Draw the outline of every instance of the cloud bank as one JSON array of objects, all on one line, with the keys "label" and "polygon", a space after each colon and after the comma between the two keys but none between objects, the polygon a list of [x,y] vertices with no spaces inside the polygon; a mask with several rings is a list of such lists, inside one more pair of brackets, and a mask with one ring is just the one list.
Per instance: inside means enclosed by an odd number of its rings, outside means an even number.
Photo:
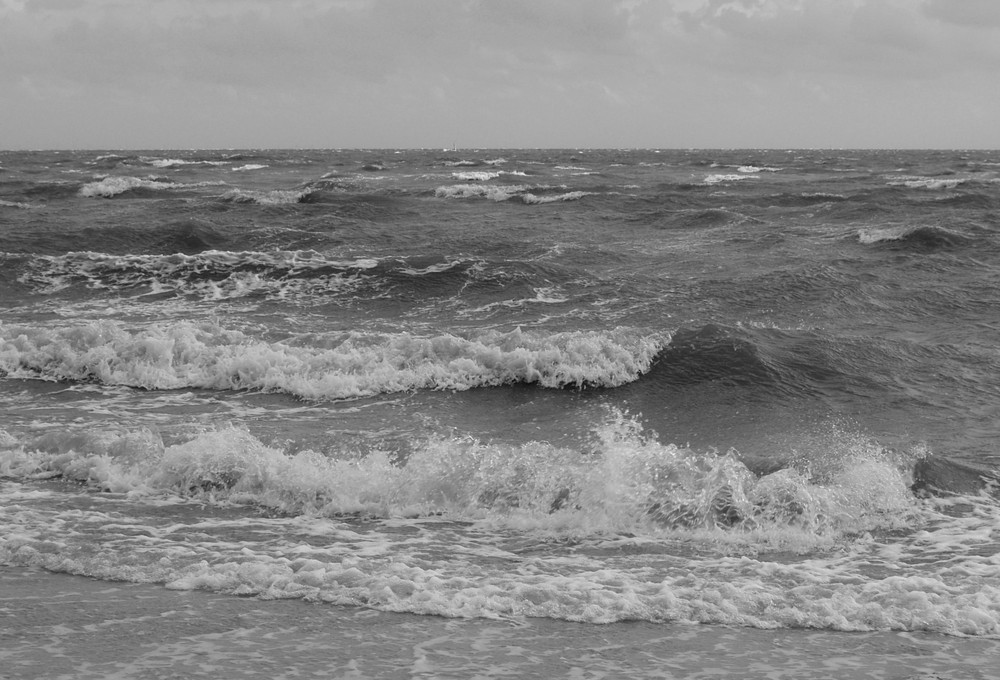
[{"label": "cloud bank", "polygon": [[0,0],[0,84],[8,104],[0,144],[4,148],[463,146],[834,147],[1000,147],[1000,89],[994,84],[1000,68],[1000,2],[985,0],[447,0]]}]

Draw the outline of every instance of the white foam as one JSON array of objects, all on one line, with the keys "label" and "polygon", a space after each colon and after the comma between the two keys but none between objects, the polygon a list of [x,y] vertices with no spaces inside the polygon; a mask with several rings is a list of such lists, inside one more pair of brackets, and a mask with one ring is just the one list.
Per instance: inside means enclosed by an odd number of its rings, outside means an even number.
[{"label": "white foam", "polygon": [[332,260],[314,251],[237,252],[210,250],[192,255],[113,255],[91,252],[72,252],[57,256],[39,256],[33,259],[31,269],[19,278],[20,282],[31,285],[43,292],[52,293],[82,282],[91,287],[130,291],[140,288],[140,294],[174,292],[209,300],[234,299],[254,294],[277,300],[294,299],[302,303],[322,301],[317,294],[352,290],[362,284],[359,273],[377,266],[377,260],[366,258],[354,260]]},{"label": "white foam", "polygon": [[590,195],[595,195],[594,192],[578,191],[573,191],[560,194],[538,196],[529,192],[524,193],[521,198],[524,203],[529,204],[542,204],[567,201],[575,201]]},{"label": "white foam", "polygon": [[299,190],[256,190],[235,188],[228,191],[221,196],[222,200],[234,203],[250,203],[262,205],[284,205],[298,203],[311,193],[311,189]]},{"label": "white foam", "polygon": [[121,324],[107,321],[54,329],[46,329],[0,325],[0,366],[12,377],[89,381],[151,389],[204,388],[208,389],[280,391],[311,399],[345,399],[418,389],[466,390],[475,387],[522,382],[551,387],[592,385],[618,386],[635,380],[648,370],[667,338],[637,334],[633,329],[617,329],[604,332],[543,333],[517,330],[505,333],[493,330],[461,335],[420,336],[407,333],[380,335],[355,333],[310,339],[310,345],[263,341],[213,324],[182,323],[131,330]]},{"label": "white foam", "polygon": [[499,202],[505,201],[521,193],[528,191],[530,187],[519,185],[502,185],[459,184],[461,185],[443,186],[436,187],[435,196],[439,198],[461,199],[474,198],[484,198]]},{"label": "white foam", "polygon": [[164,169],[181,167],[191,165],[226,166],[230,161],[189,160],[174,158],[158,158],[140,157],[139,160],[155,167]]},{"label": "white foam", "polygon": [[[203,589],[266,598],[294,598],[425,614],[498,618],[536,616],[594,623],[628,620],[699,622],[764,628],[807,627],[850,631],[895,630],[1000,636],[1000,554],[995,549],[1000,506],[984,498],[921,501],[908,494],[908,477],[876,443],[856,437],[841,443],[850,452],[818,477],[792,468],[757,479],[731,453],[695,452],[646,437],[635,420],[612,414],[589,451],[562,449],[539,441],[513,446],[452,437],[430,440],[400,466],[383,453],[339,461],[308,451],[292,454],[265,445],[239,426],[204,432],[176,445],[165,445],[151,432],[75,434],[57,431],[19,442],[0,436],[0,474],[16,480],[51,471],[129,496],[95,499],[93,508],[64,507],[14,484],[0,505],[0,562],[116,579],[161,582],[174,589]],[[205,503],[248,501],[301,515],[268,517],[184,511],[181,496]],[[343,522],[336,517],[348,511],[386,518],[377,522]],[[753,522],[719,519],[748,502]],[[162,504],[144,515],[143,504],[157,498]],[[163,502],[180,503],[172,515]],[[723,495],[727,508],[714,507]]]},{"label": "white foam", "polygon": [[268,165],[258,164],[247,164],[242,166],[232,168],[231,171],[235,172],[239,172],[250,171],[268,168]]},{"label": "white foam", "polygon": [[643,431],[637,420],[610,410],[607,422],[596,426],[592,450],[583,451],[537,442],[515,445],[484,442],[464,436],[431,438],[399,464],[383,451],[337,460],[309,450],[291,454],[263,444],[243,427],[232,426],[200,433],[182,443],[166,446],[158,434],[148,430],[52,430],[21,442],[9,435],[0,440],[0,474],[21,479],[53,472],[109,491],[239,499],[295,514],[337,515],[357,512],[383,517],[447,514],[453,519],[484,519],[495,525],[579,535],[622,531],[652,536],[667,532],[700,532],[760,546],[777,542],[787,549],[792,539],[807,549],[826,544],[844,533],[909,526],[914,520],[908,473],[890,460],[876,443],[860,440],[822,476],[788,468],[757,479],[734,453],[701,452],[661,442]]},{"label": "white foam", "polygon": [[736,182],[751,179],[758,179],[757,176],[750,174],[712,174],[703,179],[703,184],[708,185],[712,185],[729,182]]},{"label": "white foam", "polygon": [[136,189],[167,190],[176,188],[180,186],[172,182],[158,181],[128,176],[109,176],[99,181],[86,184],[79,190],[79,195],[85,197],[104,197],[109,198]]},{"label": "white foam", "polygon": [[905,237],[912,229],[908,227],[880,227],[865,228],[858,230],[858,238],[859,242],[866,245],[870,245],[881,242],[899,240]]},{"label": "white foam", "polygon": [[23,209],[29,209],[32,207],[30,204],[22,202],[10,201],[0,199],[0,207],[5,207]]},{"label": "white foam", "polygon": [[439,198],[461,199],[480,198],[501,202],[516,198],[526,204],[542,204],[567,201],[575,201],[589,195],[594,195],[594,192],[578,191],[569,191],[561,193],[552,193],[539,195],[533,192],[555,190],[559,187],[520,185],[497,185],[463,184],[462,185],[440,186],[435,191],[435,196]]},{"label": "white foam", "polygon": [[901,225],[865,228],[858,231],[858,239],[861,244],[870,245],[877,243],[903,240],[924,230],[933,237],[947,241],[948,239],[963,240],[961,235],[940,227],[919,227]]},{"label": "white foam", "polygon": [[146,161],[152,165],[159,168],[167,168],[178,167],[188,165],[198,164],[198,161],[188,161],[180,159],[150,159]]},{"label": "white foam", "polygon": [[889,186],[904,186],[908,188],[915,188],[932,190],[949,189],[953,189],[967,181],[963,178],[939,178],[916,176],[887,176]]},{"label": "white foam", "polygon": [[745,165],[737,167],[737,171],[741,173],[752,174],[763,172],[777,172],[781,170],[781,168],[762,166]]},{"label": "white foam", "polygon": [[457,179],[457,180],[466,182],[473,181],[486,181],[500,177],[503,173],[499,171],[494,172],[478,171],[472,172],[455,172],[451,175]]}]

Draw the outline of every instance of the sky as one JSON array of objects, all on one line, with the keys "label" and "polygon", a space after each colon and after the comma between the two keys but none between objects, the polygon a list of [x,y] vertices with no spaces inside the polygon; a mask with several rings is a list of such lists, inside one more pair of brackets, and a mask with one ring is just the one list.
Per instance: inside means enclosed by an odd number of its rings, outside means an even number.
[{"label": "sky", "polygon": [[535,148],[540,147],[757,148],[1000,148],[1000,0],[0,0],[0,149],[353,148]]}]

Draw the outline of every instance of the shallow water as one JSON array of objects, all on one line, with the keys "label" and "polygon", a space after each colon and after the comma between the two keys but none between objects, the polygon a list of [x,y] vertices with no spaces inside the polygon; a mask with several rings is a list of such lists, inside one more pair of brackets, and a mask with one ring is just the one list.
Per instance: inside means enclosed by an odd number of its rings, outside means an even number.
[{"label": "shallow water", "polygon": [[754,629],[636,622],[592,626],[535,618],[499,621],[429,617],[309,604],[298,601],[265,601],[58,575],[32,570],[2,568],[0,574],[4,676],[10,678],[290,678],[294,677],[397,678],[545,677],[562,678],[995,678],[1000,645],[996,640],[946,637],[916,633],[868,633],[836,634],[818,631]]}]

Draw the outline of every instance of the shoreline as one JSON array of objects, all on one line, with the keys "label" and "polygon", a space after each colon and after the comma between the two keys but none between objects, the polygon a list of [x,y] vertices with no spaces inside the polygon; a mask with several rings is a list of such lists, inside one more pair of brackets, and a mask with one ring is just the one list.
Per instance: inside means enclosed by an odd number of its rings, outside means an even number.
[{"label": "shoreline", "polygon": [[347,608],[298,600],[264,600],[197,591],[173,591],[158,585],[111,582],[29,568],[1,566],[0,577],[0,679],[169,678],[437,678],[506,677],[653,678],[730,677],[739,678],[997,678],[996,659],[1000,657],[1000,640],[895,632],[855,633],[790,629],[773,630],[682,624],[623,623],[596,625],[545,619],[512,620],[454,619]]}]

